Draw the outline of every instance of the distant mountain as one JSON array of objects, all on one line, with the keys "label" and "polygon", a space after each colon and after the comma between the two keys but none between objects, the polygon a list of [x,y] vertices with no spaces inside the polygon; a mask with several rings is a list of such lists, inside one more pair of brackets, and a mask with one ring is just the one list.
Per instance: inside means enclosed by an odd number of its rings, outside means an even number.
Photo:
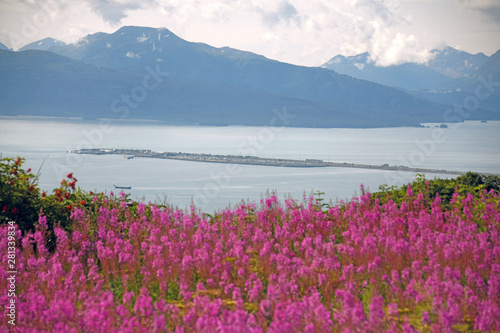
[{"label": "distant mountain", "polygon": [[62,46],[67,44],[63,42],[52,38],[44,38],[44,39],[28,44],[18,50],[18,51],[35,50],[44,50],[44,51],[48,50],[53,47]]},{"label": "distant mountain", "polygon": [[7,46],[0,42],[0,50],[10,50]]},{"label": "distant mountain", "polygon": [[434,50],[433,53],[435,54],[434,58],[430,60],[427,66],[437,72],[452,78],[457,78],[468,77],[476,72],[475,71],[489,58],[482,53],[472,54],[462,51],[460,51],[448,46],[441,50]]},{"label": "distant mountain", "polygon": [[99,67],[122,68],[131,68],[143,71],[146,66],[158,63],[172,75],[179,78],[212,81],[216,79],[224,79],[225,71],[229,68],[224,68],[232,61],[243,62],[252,59],[268,60],[264,57],[251,53],[228,48],[215,48],[203,43],[191,43],[180,38],[165,28],[153,28],[126,26],[111,34],[101,32],[86,36],[76,43],[49,49],[51,51]]},{"label": "distant mountain", "polygon": [[[420,122],[442,121],[446,106],[418,98],[400,90],[338,74],[328,69],[297,66],[268,59],[259,55],[226,47],[217,48],[201,43],[186,42],[165,28],[124,27],[112,34],[98,33],[87,36],[75,44],[48,47],[49,52],[39,51],[11,52],[3,51],[0,55],[0,114],[72,115],[94,118],[120,116],[111,106],[120,105],[129,110],[131,119],[153,119],[177,123],[221,125],[268,125],[273,116],[272,110],[284,108],[296,116],[289,126],[318,127],[364,127],[417,126]],[[169,74],[139,102],[124,106],[123,96],[144,87],[144,80],[153,71]],[[492,119],[490,114],[479,112],[474,115],[477,119]]]},{"label": "distant mountain", "polygon": [[346,118],[354,118],[354,111],[364,114],[356,122],[365,127],[368,122],[373,126],[415,125],[425,119],[436,118],[443,108],[442,106],[417,99],[403,92],[380,85],[354,79],[325,69],[297,66],[268,59],[259,55],[226,47],[217,48],[201,43],[194,43],[183,40],[165,28],[124,27],[112,34],[100,33],[89,35],[74,44],[50,48],[50,51],[99,67],[108,67],[118,69],[131,69],[143,72],[145,67],[158,65],[172,77],[198,84],[226,84],[244,89],[253,89],[275,95],[291,97],[307,101],[330,108],[345,110]]},{"label": "distant mountain", "polygon": [[440,89],[452,83],[454,79],[471,76],[489,57],[481,53],[474,55],[450,47],[446,47],[442,50],[436,50],[432,51],[435,57],[426,64],[406,63],[401,65],[384,67],[377,66],[370,58],[369,54],[365,53],[349,57],[345,57],[341,55],[337,55],[321,66],[334,71],[338,73],[394,87],[399,87],[407,90]]},{"label": "distant mountain", "polygon": [[[155,85],[150,71],[155,72],[158,68],[148,70],[144,72],[97,67],[46,51],[29,50],[21,52],[0,51],[0,115],[22,115],[55,116],[94,118],[117,118],[124,116],[128,119],[143,119],[158,120],[173,124],[230,125],[269,125],[275,115],[272,110],[286,107],[288,113],[293,115],[293,119],[289,119],[288,126],[314,127],[364,127],[413,125],[422,117],[421,113],[409,114],[402,112],[400,116],[389,118],[375,112],[373,114],[362,109],[323,104],[291,97],[276,95],[252,89],[226,84],[196,83],[162,75],[161,82],[155,89],[146,90],[147,96],[143,99],[135,100],[130,97],[138,87],[144,87],[145,75],[150,75],[146,85]],[[430,115],[423,113],[429,119],[438,120]],[[277,125],[284,124],[278,121]]]},{"label": "distant mountain", "polygon": [[164,121],[169,124],[240,125],[268,125],[274,116],[273,109],[277,106],[288,106],[287,112],[292,113],[296,116],[290,126],[334,126],[333,118],[342,126],[352,125],[353,121],[345,118],[344,111],[290,98],[285,98],[247,89],[238,89],[226,86],[204,85],[197,85],[161,75],[158,83],[151,74],[145,85],[157,87],[146,90],[147,97],[135,99],[131,97],[136,88],[144,87],[145,73],[96,67],[49,52],[30,50],[21,52],[0,51],[0,115],[62,116],[67,117],[145,119]]},{"label": "distant mountain", "polygon": [[350,57],[345,57],[341,55],[337,55],[322,66],[338,73],[348,75],[356,78],[370,81],[393,87],[400,87],[408,90],[435,89],[441,87],[451,80],[450,78],[432,69],[425,66],[413,63],[406,63],[398,66],[380,67],[370,60],[368,52],[359,55]]},{"label": "distant mountain", "polygon": [[[493,111],[500,115],[500,49],[494,54],[489,57],[489,58],[469,80],[469,84],[463,87],[472,93],[474,90],[474,95],[476,95],[476,89],[479,84],[482,84],[481,77],[493,85],[487,88],[491,92],[491,96],[480,102],[480,107],[486,110]],[[483,94],[485,89],[483,86],[482,90]],[[492,84],[490,81],[490,77],[493,82]]]},{"label": "distant mountain", "polygon": [[[489,57],[487,61],[486,61],[480,66],[478,70],[473,73],[466,81],[462,88],[472,92],[477,85],[479,76],[486,78],[491,75],[495,82],[500,82],[500,50]],[[495,93],[500,94],[500,86],[496,85]]]},{"label": "distant mountain", "polygon": [[[440,91],[422,91],[411,93],[418,97],[440,103],[453,105],[454,104],[463,104],[467,99],[474,98],[478,92],[476,90],[478,86],[482,86],[479,91],[481,99],[477,99],[479,108],[492,112],[500,116],[500,49],[495,54],[491,55],[478,69],[467,76],[452,81]],[[488,82],[486,87],[483,82]]]}]

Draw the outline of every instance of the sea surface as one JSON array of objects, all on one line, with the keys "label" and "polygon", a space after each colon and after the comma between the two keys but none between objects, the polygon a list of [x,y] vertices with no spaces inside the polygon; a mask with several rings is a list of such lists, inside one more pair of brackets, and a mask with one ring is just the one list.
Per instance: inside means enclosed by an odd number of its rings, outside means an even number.
[{"label": "sea surface", "polygon": [[[233,207],[242,201],[258,203],[268,193],[276,193],[281,200],[290,196],[298,201],[316,191],[324,192],[323,198],[334,203],[358,195],[361,184],[375,192],[381,184],[402,185],[413,180],[416,173],[348,168],[291,168],[148,159],[127,159],[123,156],[105,155],[101,156],[72,154],[72,150],[84,148],[123,148],[178,152],[254,156],[275,158],[308,159],[376,165],[386,164],[449,170],[484,172],[500,174],[500,122],[471,122],[448,124],[448,128],[438,128],[436,124],[425,124],[426,128],[328,129],[232,126],[228,127],[170,126],[152,122],[134,123],[114,121],[85,121],[72,119],[0,117],[0,151],[3,157],[23,156],[27,160],[25,167],[40,173],[39,184],[42,189],[50,191],[58,185],[68,172],[73,172],[78,180],[77,185],[86,190],[118,194],[113,186],[131,186],[132,190],[126,190],[134,200],[168,203],[185,209],[192,204],[207,212]],[[443,174],[427,174],[428,177],[451,177]]]}]

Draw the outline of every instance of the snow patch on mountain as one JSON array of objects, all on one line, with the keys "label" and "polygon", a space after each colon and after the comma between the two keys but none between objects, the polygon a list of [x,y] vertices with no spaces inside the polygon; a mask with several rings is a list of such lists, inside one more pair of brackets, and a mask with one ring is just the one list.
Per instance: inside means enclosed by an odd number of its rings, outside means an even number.
[{"label": "snow patch on mountain", "polygon": [[140,57],[140,55],[138,54],[134,54],[134,53],[130,51],[126,53],[126,57],[128,57],[134,59],[139,59]]},{"label": "snow patch on mountain", "polygon": [[137,42],[141,43],[147,41],[149,38],[144,34],[146,33],[142,33],[142,35],[137,38]]},{"label": "snow patch on mountain", "polygon": [[365,66],[365,64],[361,63],[354,63],[354,65],[357,69],[358,67],[358,70],[363,70],[363,69]]}]

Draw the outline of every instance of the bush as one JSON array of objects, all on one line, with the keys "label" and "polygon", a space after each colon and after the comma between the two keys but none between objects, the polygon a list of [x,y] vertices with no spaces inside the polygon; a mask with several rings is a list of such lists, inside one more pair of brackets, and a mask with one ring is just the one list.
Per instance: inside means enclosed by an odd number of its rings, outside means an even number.
[{"label": "bush", "polygon": [[24,232],[34,229],[34,224],[38,219],[40,204],[40,191],[36,183],[37,177],[31,173],[31,169],[25,170],[21,167],[25,160],[19,157],[17,158],[5,158],[0,161],[0,222],[3,224],[12,221],[16,222],[19,228]]},{"label": "bush", "polygon": [[[415,180],[410,184],[412,190],[415,194],[422,193],[427,200],[429,205],[438,195],[445,204],[449,204],[456,192],[460,197],[464,197],[466,193],[472,193],[479,194],[485,190],[488,192],[492,190],[496,193],[500,193],[500,177],[493,175],[484,175],[473,172],[468,172],[454,179],[442,179],[438,178],[431,180],[427,180],[424,175],[418,174]],[[408,196],[408,186],[404,185],[400,187],[394,186],[381,185],[378,192],[373,193],[373,197],[385,202],[391,200],[400,205]]]},{"label": "bush", "polygon": [[25,170],[21,167],[26,162],[24,158],[19,157],[15,158],[4,158],[0,160],[0,223],[5,224],[10,221],[14,221],[23,235],[29,232],[33,232],[38,222],[40,216],[45,216],[48,228],[47,239],[47,247],[52,250],[55,245],[54,227],[58,226],[65,231],[72,231],[72,225],[70,217],[72,211],[76,208],[94,208],[96,202],[105,197],[104,193],[96,194],[84,191],[76,187],[77,180],[72,173],[68,174],[59,187],[53,190],[51,194],[40,190],[38,184],[38,176],[31,173],[31,169]]}]

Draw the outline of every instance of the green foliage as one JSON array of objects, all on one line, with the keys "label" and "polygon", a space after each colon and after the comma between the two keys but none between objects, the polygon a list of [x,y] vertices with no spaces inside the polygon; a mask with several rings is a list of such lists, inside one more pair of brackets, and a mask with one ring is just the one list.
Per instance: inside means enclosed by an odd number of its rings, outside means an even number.
[{"label": "green foliage", "polygon": [[315,203],[314,205],[318,208],[316,209],[321,210],[324,212],[325,212],[328,210],[329,206],[329,204],[324,202],[324,198],[321,196],[325,195],[325,193],[320,191],[317,191],[313,193],[313,195],[315,199]]},{"label": "green foliage", "polygon": [[[53,190],[52,195],[40,190],[38,186],[38,177],[32,174],[31,169],[25,170],[21,167],[26,162],[24,158],[19,157],[15,158],[4,158],[0,160],[0,223],[4,224],[14,220],[23,234],[34,230],[40,215],[44,215],[47,219],[48,231],[47,247],[52,250],[55,245],[54,227],[58,226],[67,231],[72,231],[71,213],[75,207],[96,210],[107,196],[103,193],[97,194],[84,191],[76,187],[77,180],[72,173],[68,174],[59,187]],[[125,197],[125,202],[129,199]]]},{"label": "green foliage", "polygon": [[[473,172],[468,172],[454,179],[446,179],[436,178],[428,181],[423,174],[417,174],[416,179],[410,184],[414,194],[423,193],[426,199],[432,201],[438,195],[445,204],[449,204],[454,194],[457,193],[462,197],[466,193],[479,193],[485,190],[488,191],[500,192],[500,177],[492,175],[484,175]],[[374,198],[377,198],[383,202],[391,200],[399,204],[408,197],[407,189],[408,185],[400,187],[383,185],[379,187],[379,191],[372,194]]]},{"label": "green foliage", "polygon": [[22,166],[25,160],[19,157],[17,159],[11,158],[5,158],[0,161],[0,223],[6,223],[10,221],[14,221],[22,231],[32,230],[36,221],[38,220],[39,208],[39,202],[40,192],[36,184],[37,177],[32,174],[30,169],[25,171]]}]

